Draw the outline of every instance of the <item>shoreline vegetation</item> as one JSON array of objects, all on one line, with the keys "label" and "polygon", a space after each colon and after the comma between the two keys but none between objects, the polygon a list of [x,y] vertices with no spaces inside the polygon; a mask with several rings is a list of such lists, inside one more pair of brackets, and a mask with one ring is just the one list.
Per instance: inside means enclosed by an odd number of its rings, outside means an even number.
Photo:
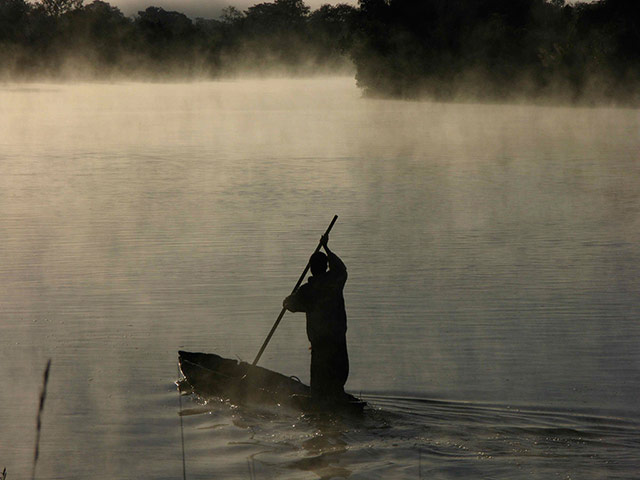
[{"label": "shoreline vegetation", "polygon": [[313,11],[301,0],[280,0],[252,5],[243,11],[227,6],[218,19],[190,18],[181,13],[151,6],[128,18],[118,8],[99,0],[84,4],[83,0],[0,0],[0,81],[65,80],[205,80],[245,75],[269,75],[306,76],[316,74],[354,74],[364,94],[372,97],[450,101],[528,101],[550,103],[640,105],[640,3],[636,0],[602,0],[580,3],[567,3],[563,0],[359,0],[358,7],[346,4],[324,5]]}]

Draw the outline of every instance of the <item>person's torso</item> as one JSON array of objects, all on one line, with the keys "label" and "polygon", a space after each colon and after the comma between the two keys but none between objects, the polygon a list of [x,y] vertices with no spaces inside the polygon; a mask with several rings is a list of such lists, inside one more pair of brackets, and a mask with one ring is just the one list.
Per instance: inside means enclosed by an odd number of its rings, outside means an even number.
[{"label": "person's torso", "polygon": [[332,343],[344,341],[347,325],[346,313],[343,294],[344,281],[330,271],[320,277],[311,277],[305,287],[310,306],[306,314],[307,320],[307,334],[312,346],[328,342]]}]

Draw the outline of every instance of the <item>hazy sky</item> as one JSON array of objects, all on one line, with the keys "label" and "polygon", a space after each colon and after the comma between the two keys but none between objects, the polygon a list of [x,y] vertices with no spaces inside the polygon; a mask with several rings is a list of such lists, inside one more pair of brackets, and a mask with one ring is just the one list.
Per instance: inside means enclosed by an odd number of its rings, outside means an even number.
[{"label": "hazy sky", "polygon": [[[271,3],[272,0],[111,0],[107,0],[111,5],[119,7],[126,16],[133,15],[149,6],[155,6],[164,8],[166,10],[174,10],[186,14],[191,17],[217,18],[222,8],[232,5],[242,10],[246,9],[247,7],[258,3],[267,2]],[[356,5],[358,0],[305,0],[306,4],[313,9],[315,9],[324,4],[328,4],[346,3]],[[85,0],[85,4],[91,3],[92,0]]]}]

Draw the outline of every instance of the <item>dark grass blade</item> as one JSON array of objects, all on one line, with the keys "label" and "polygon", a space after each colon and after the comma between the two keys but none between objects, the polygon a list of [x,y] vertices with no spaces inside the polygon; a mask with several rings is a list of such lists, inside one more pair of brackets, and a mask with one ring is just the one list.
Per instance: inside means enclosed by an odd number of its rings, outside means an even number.
[{"label": "dark grass blade", "polygon": [[[42,391],[40,396],[40,400],[37,418],[36,442],[35,443],[34,456],[31,479],[35,480],[36,467],[39,455],[39,447],[42,425],[42,415],[44,407],[46,396],[50,369],[51,363],[51,359],[49,359],[44,372],[43,385]],[[4,478],[4,471],[3,473],[3,480]]]}]

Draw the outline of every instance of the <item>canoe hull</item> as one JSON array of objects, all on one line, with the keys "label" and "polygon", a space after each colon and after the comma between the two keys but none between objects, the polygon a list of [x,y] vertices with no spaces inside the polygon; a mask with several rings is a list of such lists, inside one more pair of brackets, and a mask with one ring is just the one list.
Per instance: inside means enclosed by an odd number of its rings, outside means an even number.
[{"label": "canoe hull", "polygon": [[361,411],[366,403],[348,394],[339,402],[333,402],[329,405],[325,402],[319,403],[311,398],[310,387],[304,384],[294,377],[289,377],[267,369],[231,359],[224,358],[215,354],[179,351],[179,367],[193,393],[206,397],[219,397],[239,404],[284,405],[303,411],[322,410],[338,410],[343,409]]}]

